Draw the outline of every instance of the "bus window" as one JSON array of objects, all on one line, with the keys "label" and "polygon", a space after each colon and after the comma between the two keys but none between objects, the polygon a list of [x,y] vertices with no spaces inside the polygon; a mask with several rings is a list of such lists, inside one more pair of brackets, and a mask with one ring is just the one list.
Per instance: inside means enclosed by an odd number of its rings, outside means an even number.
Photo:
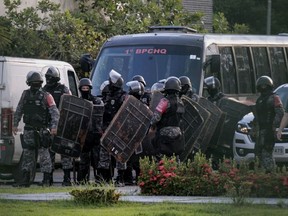
[{"label": "bus window", "polygon": [[253,47],[252,50],[255,66],[256,74],[256,78],[257,78],[264,75],[271,77],[271,73],[269,64],[267,52],[265,47]]},{"label": "bus window", "polygon": [[237,75],[238,79],[239,91],[240,94],[244,93],[252,93],[253,91],[252,83],[253,71],[251,60],[249,57],[249,49],[246,47],[235,47],[234,49],[235,53],[236,67]]},{"label": "bus window", "polygon": [[92,74],[92,81],[93,87],[92,92],[95,96],[100,94],[99,90],[101,83],[108,79],[108,74],[112,68],[121,74],[125,83],[131,80],[134,75],[142,75],[147,83],[147,88],[150,88],[153,84],[161,79],[164,79],[170,76],[174,76],[179,77],[184,75],[190,78],[193,86],[198,94],[199,90],[202,71],[202,55],[200,47],[192,46],[166,45],[160,45],[142,45],[130,46],[108,47],[102,50],[96,63],[96,65]]},{"label": "bus window", "polygon": [[232,47],[219,47],[219,51],[221,58],[221,73],[222,77],[221,82],[223,90],[224,93],[229,94],[235,94],[237,91],[236,76],[235,65],[233,61]]},{"label": "bus window", "polygon": [[270,47],[269,49],[271,61],[271,65],[272,69],[271,77],[274,82],[274,86],[277,87],[280,85],[285,83],[285,80],[287,80],[287,68],[285,63],[285,59],[284,52],[283,48],[279,47]]}]

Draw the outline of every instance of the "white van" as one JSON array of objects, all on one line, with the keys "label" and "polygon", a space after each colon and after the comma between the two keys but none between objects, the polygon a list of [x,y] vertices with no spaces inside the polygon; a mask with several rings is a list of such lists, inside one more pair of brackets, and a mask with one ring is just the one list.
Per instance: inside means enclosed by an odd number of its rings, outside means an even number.
[{"label": "white van", "polygon": [[13,179],[17,173],[16,169],[22,153],[22,149],[20,139],[20,135],[23,131],[24,126],[23,121],[20,122],[18,134],[15,137],[12,132],[13,120],[13,114],[15,111],[22,93],[25,89],[29,88],[26,83],[26,76],[29,71],[37,71],[42,73],[44,81],[43,86],[45,85],[45,80],[44,76],[49,66],[54,66],[60,71],[60,82],[69,87],[72,94],[78,96],[78,83],[79,81],[74,69],[69,63],[61,61],[49,60],[35,59],[11,57],[0,56],[0,117],[1,115],[0,124],[0,179]]}]

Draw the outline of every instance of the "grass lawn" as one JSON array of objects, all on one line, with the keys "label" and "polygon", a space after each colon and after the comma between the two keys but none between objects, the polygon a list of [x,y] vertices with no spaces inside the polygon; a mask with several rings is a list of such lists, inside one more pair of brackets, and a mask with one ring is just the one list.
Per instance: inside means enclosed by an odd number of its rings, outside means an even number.
[{"label": "grass lawn", "polygon": [[251,205],[249,204],[241,206],[237,206],[230,204],[188,204],[160,203],[144,204],[138,203],[122,202],[109,206],[84,205],[78,204],[73,201],[60,201],[38,202],[24,201],[0,200],[0,215],[7,216],[40,216],[53,216],[57,215],[66,216],[95,216],[109,216],[113,215],[122,216],[184,216],[188,215],[203,216],[211,215],[216,216],[247,216],[251,215],[256,216],[279,216],[287,216],[288,209],[279,206],[257,205]]}]

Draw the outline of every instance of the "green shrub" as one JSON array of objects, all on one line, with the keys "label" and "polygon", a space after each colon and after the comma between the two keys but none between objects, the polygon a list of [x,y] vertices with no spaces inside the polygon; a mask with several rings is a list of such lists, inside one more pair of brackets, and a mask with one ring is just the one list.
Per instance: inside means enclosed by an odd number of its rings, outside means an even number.
[{"label": "green shrub", "polygon": [[243,203],[245,197],[276,197],[280,198],[288,196],[288,176],[285,168],[281,170],[276,170],[272,173],[265,173],[265,171],[258,168],[259,162],[256,160],[253,167],[249,166],[249,164],[241,163],[240,165],[235,163],[235,161],[224,158],[220,163],[218,170],[212,170],[211,161],[206,159],[205,155],[200,152],[195,155],[195,156],[193,161],[181,162],[177,163],[176,157],[164,157],[158,162],[147,157],[140,159],[140,168],[141,172],[139,177],[138,184],[140,186],[142,194],[153,195],[197,196],[212,196],[227,195],[233,198],[236,203]]},{"label": "green shrub", "polygon": [[73,197],[75,202],[83,204],[104,205],[106,205],[116,203],[118,202],[120,195],[120,193],[116,192],[116,191],[115,187],[109,186],[96,186],[86,185],[86,186],[78,188],[73,189],[70,193]]}]

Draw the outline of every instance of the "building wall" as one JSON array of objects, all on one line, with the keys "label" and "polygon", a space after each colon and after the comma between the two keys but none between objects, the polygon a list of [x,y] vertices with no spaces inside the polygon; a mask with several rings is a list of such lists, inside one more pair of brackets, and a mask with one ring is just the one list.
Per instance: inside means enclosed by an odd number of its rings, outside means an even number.
[{"label": "building wall", "polygon": [[183,7],[189,11],[192,12],[203,12],[204,14],[204,18],[203,20],[205,29],[206,29],[210,32],[212,32],[213,14],[213,0],[183,0]]},{"label": "building wall", "polygon": [[[212,30],[212,26],[213,6],[213,0],[183,0],[183,5],[187,10],[191,12],[195,12],[200,11],[204,13],[205,15],[203,20],[205,29],[207,29],[210,33]],[[61,7],[59,8],[63,11],[68,9],[69,10],[73,10],[77,5],[76,1],[74,0],[50,0],[55,3],[60,3]],[[18,10],[22,10],[24,8],[29,7],[36,6],[39,0],[22,0],[22,3]],[[2,1],[0,0],[0,16],[1,16],[5,15],[5,11],[4,2],[3,0]]]}]

